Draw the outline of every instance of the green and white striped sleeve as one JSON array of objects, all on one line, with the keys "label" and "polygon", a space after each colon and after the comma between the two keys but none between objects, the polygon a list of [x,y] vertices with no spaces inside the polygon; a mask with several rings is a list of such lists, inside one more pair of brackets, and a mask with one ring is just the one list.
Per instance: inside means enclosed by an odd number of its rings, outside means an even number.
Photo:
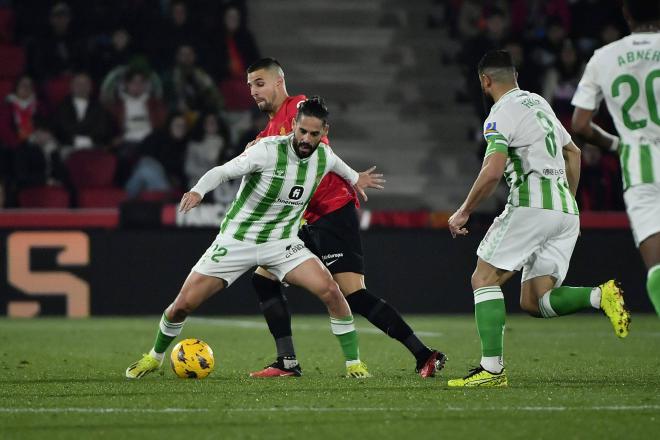
[{"label": "green and white striped sleeve", "polygon": [[261,170],[265,165],[268,155],[267,145],[263,141],[257,143],[230,161],[220,166],[215,167],[204,174],[197,183],[190,191],[196,192],[203,197],[204,195],[226,181],[232,180]]}]

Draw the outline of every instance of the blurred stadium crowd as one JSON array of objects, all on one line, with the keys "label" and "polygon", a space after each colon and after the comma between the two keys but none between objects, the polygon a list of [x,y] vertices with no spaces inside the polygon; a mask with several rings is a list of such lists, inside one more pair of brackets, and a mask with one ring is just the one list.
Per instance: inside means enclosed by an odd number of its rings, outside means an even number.
[{"label": "blurred stadium crowd", "polygon": [[[253,139],[262,122],[249,112],[253,105],[245,84],[245,68],[260,56],[254,38],[246,26],[246,3],[239,1],[197,0],[193,2],[149,0],[72,0],[56,3],[37,0],[0,1],[0,207],[113,207],[128,199],[175,200],[207,170],[233,156],[237,147]],[[215,197],[233,197],[231,187]]]},{"label": "blurred stadium crowd", "polygon": [[[38,0],[0,0],[0,207],[113,207],[130,199],[174,201],[208,169],[227,160],[254,137],[263,123],[245,87],[245,68],[261,54],[246,23],[247,2],[215,0],[109,0],[53,2]],[[470,103],[480,120],[486,115],[474,68],[484,52],[492,48],[509,49],[517,63],[521,88],[541,93],[551,103],[561,121],[570,129],[571,101],[586,61],[595,49],[628,33],[616,0],[432,0],[428,16],[428,26],[447,28],[460,49],[446,56],[445,62],[460,64],[465,82],[456,95],[457,102]],[[578,196],[581,210],[623,210],[618,157],[583,144],[582,177]],[[236,188],[222,186],[209,200],[229,200]],[[480,126],[468,133],[473,142],[483,145]],[[601,111],[598,122],[614,131],[606,111]]]},{"label": "blurred stadium crowd", "polygon": [[[460,42],[460,50],[449,62],[459,62],[466,80],[465,85],[455,98],[459,101],[472,103],[480,121],[486,116],[479,83],[476,79],[475,67],[485,51],[500,48],[510,51],[517,66],[520,88],[541,94],[547,99],[564,125],[570,131],[573,108],[570,103],[582,74],[583,68],[595,50],[628,34],[628,28],[622,17],[620,2],[612,0],[435,0],[433,11],[429,15],[429,25],[447,27],[451,35]],[[618,158],[614,153],[603,153],[593,145],[582,145],[582,172],[578,196],[580,210],[624,210]],[[616,132],[604,106],[597,121],[611,132]],[[472,134],[482,146],[481,127],[476,127]]]}]

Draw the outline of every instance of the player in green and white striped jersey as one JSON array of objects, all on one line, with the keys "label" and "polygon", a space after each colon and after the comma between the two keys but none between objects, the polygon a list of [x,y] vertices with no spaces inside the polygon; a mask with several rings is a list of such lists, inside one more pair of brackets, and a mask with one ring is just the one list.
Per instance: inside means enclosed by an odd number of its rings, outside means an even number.
[{"label": "player in green and white striped jersey", "polygon": [[207,172],[193,188],[183,196],[180,207],[184,213],[198,205],[205,194],[222,183],[238,177],[245,176],[237,196],[221,224],[220,231],[215,240],[191,271],[179,294],[163,314],[154,346],[150,352],[129,366],[125,373],[128,378],[140,378],[158,369],[171,342],[180,334],[186,317],[212,295],[232,284],[238,277],[251,268],[258,265],[266,268],[281,281],[305,288],[324,302],[330,315],[331,329],[338,339],[345,357],[347,377],[370,377],[365,365],[360,361],[357,337],[350,308],[339,288],[319,259],[305,247],[297,232],[302,214],[323,176],[332,170],[352,184],[365,200],[364,188],[382,188],[381,174],[373,174],[373,168],[360,174],[350,168],[325,145],[319,141],[328,133],[327,110],[320,98],[310,98],[301,104],[293,124],[293,133],[288,136],[268,137],[260,140],[238,157]]},{"label": "player in green and white striped jersey", "polygon": [[503,334],[505,319],[504,299],[500,286],[522,269],[522,281],[520,299],[521,308],[535,317],[551,318],[591,308],[603,310],[613,324],[617,336],[625,337],[628,331],[629,313],[625,310],[620,290],[613,280],[596,287],[561,287],[579,232],[579,218],[574,196],[579,181],[580,153],[546,101],[539,95],[521,90],[517,87],[517,75],[510,55],[504,51],[491,51],[484,55],[477,68],[483,92],[495,102],[484,125],[484,135],[488,145],[481,171],[464,203],[449,219],[449,228],[454,237],[468,234],[465,225],[474,209],[494,191],[503,174],[510,188],[510,195],[505,210],[494,222],[479,246],[477,266],[471,280],[474,294],[475,314],[482,350],[480,366],[470,371],[466,377],[449,381],[447,385],[458,387],[485,386],[507,386],[503,360]]},{"label": "player in green and white striped jersey", "polygon": [[[660,98],[660,5],[659,1],[637,0],[625,0],[624,5],[624,14],[632,31],[630,35],[596,50],[586,68],[572,102],[575,107],[572,124],[574,131],[588,142],[607,150],[618,151],[621,164],[625,202],[635,242],[639,249],[648,271],[647,290],[656,311],[660,317],[660,111],[657,103]],[[611,135],[592,122],[592,117],[604,99],[619,136]]]}]

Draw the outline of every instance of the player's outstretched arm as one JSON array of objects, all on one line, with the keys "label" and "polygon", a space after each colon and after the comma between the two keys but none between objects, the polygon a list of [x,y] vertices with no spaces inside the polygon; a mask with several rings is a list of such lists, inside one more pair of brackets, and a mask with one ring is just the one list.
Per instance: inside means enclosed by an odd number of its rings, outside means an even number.
[{"label": "player's outstretched arm", "polygon": [[490,196],[497,186],[502,176],[506,166],[507,154],[500,152],[494,152],[485,157],[482,168],[469,193],[466,199],[459,209],[450,217],[448,224],[450,232],[454,238],[459,235],[468,235],[468,230],[464,227],[472,213],[482,201]]},{"label": "player's outstretched arm", "polygon": [[619,137],[609,133],[592,121],[594,111],[578,107],[576,107],[572,117],[572,130],[579,140],[592,144],[604,150],[611,151],[615,151],[618,149]]},{"label": "player's outstretched arm", "polygon": [[580,177],[581,151],[572,141],[563,147],[563,154],[566,164],[566,170],[569,187],[571,193],[575,197]]},{"label": "player's outstretched arm", "polygon": [[268,153],[266,148],[253,147],[245,151],[239,156],[220,166],[215,167],[204,174],[193,188],[183,196],[179,207],[180,211],[185,213],[199,205],[205,194],[214,189],[221,184],[227,181],[235,179],[262,169],[268,159]]}]

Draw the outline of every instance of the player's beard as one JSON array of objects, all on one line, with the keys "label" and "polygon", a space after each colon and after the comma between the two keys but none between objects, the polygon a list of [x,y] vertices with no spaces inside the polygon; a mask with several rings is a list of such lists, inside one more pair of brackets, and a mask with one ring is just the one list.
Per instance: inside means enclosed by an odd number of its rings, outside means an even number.
[{"label": "player's beard", "polygon": [[[295,137],[292,139],[292,143],[294,150],[299,158],[303,159],[311,156],[318,147],[319,143],[314,146],[306,142],[299,142]],[[306,147],[305,151],[301,151],[301,147]]]},{"label": "player's beard", "polygon": [[489,115],[491,107],[493,106],[495,102],[493,98],[487,93],[482,89],[482,101],[484,108],[485,115]]},{"label": "player's beard", "polygon": [[264,113],[269,114],[273,111],[273,107],[271,103],[265,100],[262,101],[258,103],[257,102],[258,109]]}]

